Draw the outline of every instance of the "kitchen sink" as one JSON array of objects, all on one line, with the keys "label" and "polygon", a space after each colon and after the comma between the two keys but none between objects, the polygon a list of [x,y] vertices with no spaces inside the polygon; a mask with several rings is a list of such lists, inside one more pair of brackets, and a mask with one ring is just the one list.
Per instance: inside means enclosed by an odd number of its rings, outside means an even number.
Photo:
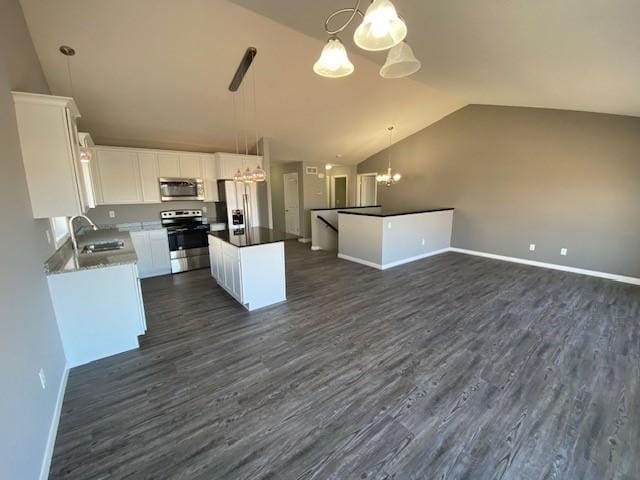
[{"label": "kitchen sink", "polygon": [[99,253],[113,251],[123,249],[125,245],[123,240],[114,240],[112,241],[108,241],[98,242],[87,244],[82,248],[81,253],[86,254]]}]

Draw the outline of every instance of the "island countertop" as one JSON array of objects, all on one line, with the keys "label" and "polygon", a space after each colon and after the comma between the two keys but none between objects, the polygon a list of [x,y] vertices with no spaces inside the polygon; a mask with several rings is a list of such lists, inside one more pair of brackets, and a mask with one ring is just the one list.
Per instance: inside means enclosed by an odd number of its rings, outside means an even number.
[{"label": "island countertop", "polygon": [[372,213],[353,211],[338,211],[339,214],[360,215],[364,216],[381,217],[388,217],[397,216],[418,214],[445,211],[454,210],[454,208],[436,208],[434,209],[417,210],[399,211],[395,211],[393,210],[376,213]]},{"label": "island countertop", "polygon": [[296,239],[299,237],[283,232],[263,227],[248,228],[233,230],[212,231],[208,234],[232,245],[238,248],[254,246]]}]

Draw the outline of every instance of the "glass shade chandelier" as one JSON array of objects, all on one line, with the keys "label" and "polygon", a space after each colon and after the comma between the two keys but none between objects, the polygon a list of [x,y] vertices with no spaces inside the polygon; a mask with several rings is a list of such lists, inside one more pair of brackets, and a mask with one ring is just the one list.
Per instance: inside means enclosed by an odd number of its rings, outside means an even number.
[{"label": "glass shade chandelier", "polygon": [[388,187],[398,183],[401,179],[401,174],[397,172],[392,174],[391,163],[391,153],[392,137],[394,126],[389,126],[387,130],[389,131],[389,137],[388,160],[388,167],[386,173],[376,176],[376,180],[379,184],[383,184]]},{"label": "glass shade chandelier", "polygon": [[[407,34],[407,27],[404,21],[398,14],[394,6],[390,0],[373,0],[364,14],[359,8],[362,0],[356,0],[355,7],[339,9],[330,14],[325,21],[324,27],[326,32],[330,36],[319,58],[313,66],[314,73],[329,78],[341,78],[349,75],[354,71],[354,67],[349,59],[345,48],[337,34],[345,30],[357,16],[362,17],[362,21],[355,30],[353,38],[354,42],[359,48],[369,51],[380,51],[389,50],[386,62],[380,71],[380,75],[384,78],[400,78],[413,74],[421,68],[421,64],[415,57],[409,45],[403,42]],[[332,29],[329,24],[337,15],[349,14],[347,20],[339,27]]]}]

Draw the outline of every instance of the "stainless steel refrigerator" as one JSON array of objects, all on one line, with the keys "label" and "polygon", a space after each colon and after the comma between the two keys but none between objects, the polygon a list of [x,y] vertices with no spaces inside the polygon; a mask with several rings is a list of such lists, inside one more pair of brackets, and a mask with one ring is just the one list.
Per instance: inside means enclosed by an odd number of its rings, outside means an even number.
[{"label": "stainless steel refrigerator", "polygon": [[232,180],[218,180],[217,184],[218,188],[219,200],[216,204],[216,214],[217,220],[226,223],[229,229],[237,229],[259,227],[268,227],[268,193],[267,182],[256,182],[249,184],[237,183]]}]

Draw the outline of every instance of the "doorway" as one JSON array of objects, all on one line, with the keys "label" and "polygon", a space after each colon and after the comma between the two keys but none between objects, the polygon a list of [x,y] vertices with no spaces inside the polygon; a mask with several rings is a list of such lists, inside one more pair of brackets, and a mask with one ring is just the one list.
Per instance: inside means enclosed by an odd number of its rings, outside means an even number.
[{"label": "doorway", "polygon": [[377,205],[377,183],[376,179],[377,173],[367,173],[357,175],[357,206],[370,206]]},{"label": "doorway", "polygon": [[285,224],[286,233],[296,235],[300,235],[299,195],[298,180],[298,174],[295,172],[283,174],[284,186],[284,202]]},{"label": "doorway", "polygon": [[336,175],[332,177],[331,194],[331,208],[342,208],[347,207],[348,192],[348,188],[347,175]]}]

